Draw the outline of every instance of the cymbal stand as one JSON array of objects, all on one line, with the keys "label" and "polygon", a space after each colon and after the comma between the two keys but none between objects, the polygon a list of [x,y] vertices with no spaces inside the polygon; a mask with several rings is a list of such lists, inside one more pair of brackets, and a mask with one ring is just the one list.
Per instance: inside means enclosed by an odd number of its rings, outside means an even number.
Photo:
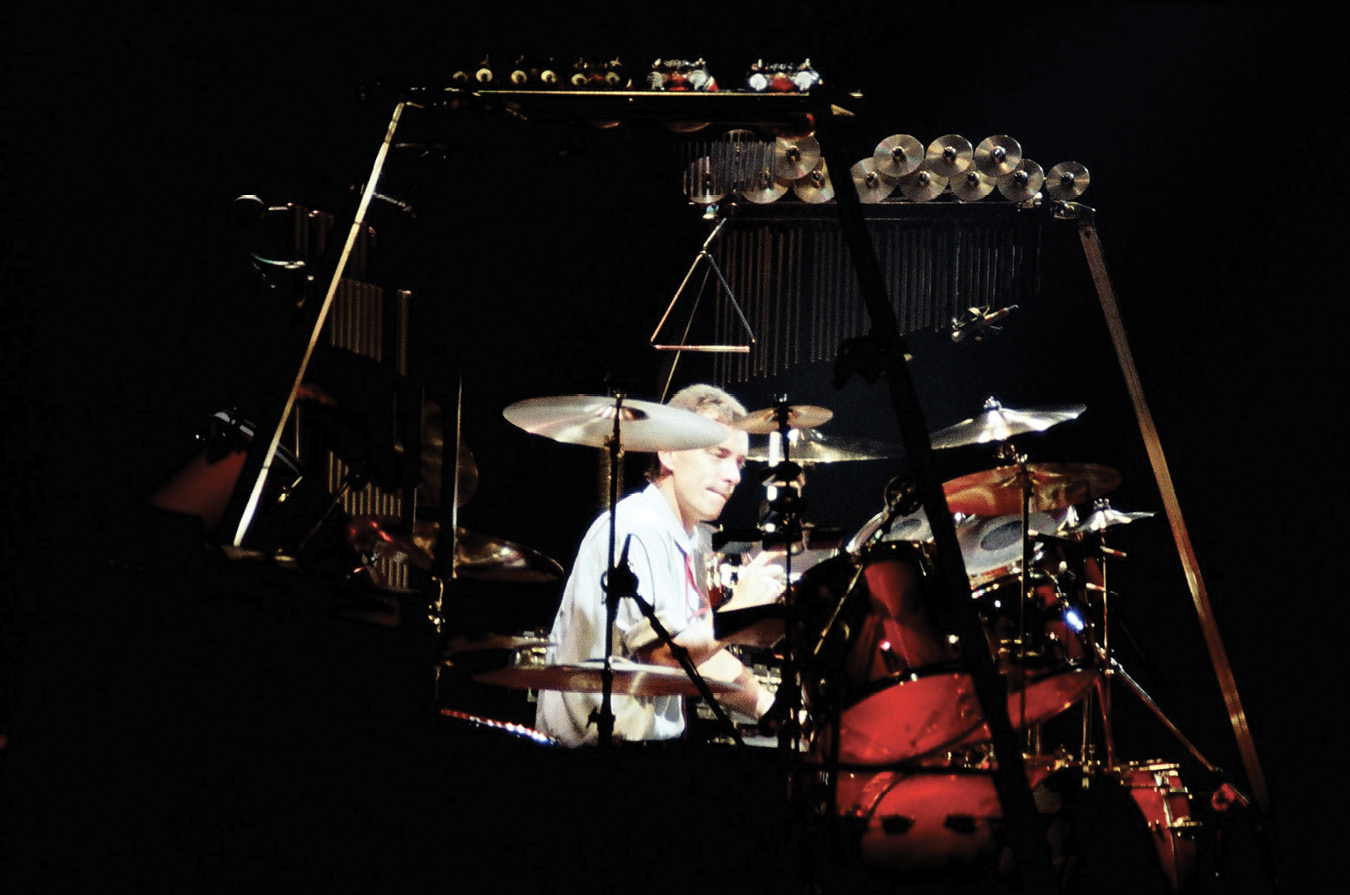
[{"label": "cymbal stand", "polygon": [[787,687],[787,702],[780,706],[775,699],[775,710],[788,713],[778,732],[780,751],[796,752],[800,744],[800,725],[798,720],[801,706],[800,661],[797,646],[793,641],[793,631],[800,619],[801,606],[792,599],[792,548],[803,539],[802,514],[804,506],[796,484],[802,474],[802,468],[790,460],[790,407],[784,394],[775,405],[782,460],[770,468],[767,476],[777,490],[774,499],[768,502],[770,511],[777,514],[774,531],[766,534],[765,547],[781,542],[785,548],[785,656],[779,688],[780,693]]},{"label": "cymbal stand", "polygon": [[622,556],[617,557],[617,508],[621,458],[623,454],[621,424],[625,394],[615,395],[612,433],[605,444],[610,464],[609,487],[609,522],[607,570],[602,577],[601,586],[606,598],[605,650],[602,671],[601,707],[590,716],[597,725],[599,746],[605,750],[612,746],[615,717],[612,710],[613,694],[613,632],[617,619],[619,601],[625,597],[635,600],[660,640],[669,646],[672,654],[719,719],[730,731],[737,745],[744,745],[728,715],[717,701],[690,657],[687,650],[675,643],[672,636],[656,617],[654,607],[637,593],[638,580],[629,567],[627,557],[631,537],[625,544]]}]

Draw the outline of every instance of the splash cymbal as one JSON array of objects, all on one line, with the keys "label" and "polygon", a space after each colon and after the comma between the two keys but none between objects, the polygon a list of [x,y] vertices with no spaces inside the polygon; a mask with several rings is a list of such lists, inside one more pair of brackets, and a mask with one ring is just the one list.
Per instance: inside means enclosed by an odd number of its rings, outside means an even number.
[{"label": "splash cymbal", "polygon": [[876,171],[886,177],[897,179],[917,171],[924,160],[924,146],[914,137],[907,134],[895,134],[881,141],[875,148],[873,158]]},{"label": "splash cymbal", "polygon": [[777,138],[774,147],[774,172],[778,178],[790,181],[799,180],[814,171],[821,158],[819,145],[815,138],[807,136],[798,138]]},{"label": "splash cymbal", "polygon": [[951,178],[966,171],[973,165],[973,147],[967,139],[957,134],[947,134],[933,141],[927,148],[925,160],[925,169],[936,175],[946,178]]},{"label": "splash cymbal", "polygon": [[1039,192],[1045,180],[1045,175],[1040,165],[1034,161],[1024,158],[1017,168],[1007,177],[998,181],[998,189],[1005,198],[1015,202],[1023,202],[1029,200]]},{"label": "splash cymbal", "polygon": [[1086,167],[1076,162],[1068,161],[1055,164],[1046,175],[1044,187],[1046,195],[1055,200],[1068,201],[1083,195],[1090,182],[1090,173]]},{"label": "splash cymbal", "polygon": [[834,198],[834,189],[830,179],[827,165],[824,159],[820,159],[817,163],[815,169],[802,178],[793,182],[792,188],[795,194],[804,202],[812,204],[822,204]]},{"label": "splash cymbal", "polygon": [[1059,423],[1075,419],[1086,410],[1086,405],[1078,404],[1026,409],[1005,408],[995,398],[991,397],[986,400],[981,414],[930,434],[930,443],[934,449],[948,448],[999,441],[1006,441],[1020,434],[1043,431]]},{"label": "splash cymbal", "polygon": [[1006,135],[987,136],[974,150],[974,163],[977,170],[990,178],[997,179],[1010,175],[1018,166],[1022,159],[1022,149],[1018,140]]},{"label": "splash cymbal", "polygon": [[772,170],[766,168],[755,173],[751,176],[748,186],[739,193],[746,199],[757,204],[768,204],[776,201],[784,195],[790,189],[791,183],[774,177]]},{"label": "splash cymbal", "polygon": [[1147,518],[1154,517],[1155,513],[1146,511],[1132,512],[1125,512],[1114,509],[1106,498],[1094,502],[1093,511],[1076,524],[1061,529],[1061,534],[1080,534],[1100,532],[1108,528]]},{"label": "splash cymbal", "polygon": [[725,425],[698,413],[653,402],[624,398],[620,410],[617,398],[599,396],[566,395],[528,399],[511,404],[502,413],[508,421],[524,430],[559,442],[598,447],[606,447],[613,435],[613,425],[616,412],[620,417],[620,439],[625,450],[632,451],[686,450],[712,446],[725,440],[729,434]]},{"label": "splash cymbal", "polygon": [[941,195],[946,188],[948,183],[947,178],[926,170],[921,169],[899,179],[897,186],[903,196],[913,202],[919,203],[929,201]]},{"label": "splash cymbal", "polygon": [[885,178],[876,170],[874,158],[865,158],[854,164],[850,170],[860,201],[864,203],[872,204],[880,202],[887,198],[895,189],[896,183],[894,179],[889,180]]},{"label": "splash cymbal", "polygon": [[1051,512],[1076,504],[1088,502],[1120,485],[1120,472],[1099,464],[1077,463],[1027,464],[1025,474],[1016,466],[1004,466],[967,475],[944,483],[943,488],[952,512],[981,516],[1003,516],[1021,513],[1023,485],[1030,486],[1030,508],[1032,512]]},{"label": "splash cymbal", "polygon": [[958,199],[968,202],[977,201],[989,195],[995,188],[995,181],[990,177],[974,169],[970,169],[961,174],[954,177],[949,181],[952,192]]}]

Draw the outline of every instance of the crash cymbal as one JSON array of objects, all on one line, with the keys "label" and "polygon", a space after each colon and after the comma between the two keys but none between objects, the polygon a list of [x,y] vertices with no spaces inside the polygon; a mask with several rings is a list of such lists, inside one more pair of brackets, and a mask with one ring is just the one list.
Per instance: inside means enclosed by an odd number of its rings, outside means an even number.
[{"label": "crash cymbal", "polygon": [[[793,462],[805,465],[810,464],[878,460],[889,459],[902,455],[903,449],[898,445],[868,439],[848,438],[831,435],[814,430],[791,430],[789,434],[790,455]],[[747,455],[747,460],[769,462],[768,448],[756,446]]]},{"label": "crash cymbal", "polygon": [[971,167],[973,162],[973,147],[967,139],[957,134],[947,134],[933,141],[927,148],[925,159],[925,169],[934,174],[946,178],[950,178],[962,173]]},{"label": "crash cymbal", "polygon": [[1034,161],[1024,158],[1019,166],[1007,177],[998,181],[998,189],[1003,196],[1011,201],[1022,202],[1032,198],[1041,188],[1046,177],[1040,165]]},{"label": "crash cymbal", "polygon": [[1090,184],[1090,173],[1086,167],[1076,162],[1069,161],[1055,164],[1046,175],[1044,189],[1047,196],[1055,200],[1066,201],[1074,199],[1082,195]]},{"label": "crash cymbal", "polygon": [[885,178],[876,170],[873,158],[866,158],[854,164],[850,171],[861,202],[870,204],[880,202],[887,198],[895,188],[896,184],[894,179],[889,180]]},{"label": "crash cymbal", "polygon": [[1075,419],[1086,410],[1086,405],[1079,404],[1025,409],[1004,408],[994,397],[986,399],[982,413],[973,418],[965,420],[931,434],[930,443],[934,449],[948,448],[999,441],[1006,441],[1020,434],[1045,430],[1059,423]]},{"label": "crash cymbal", "polygon": [[712,204],[724,197],[728,191],[727,177],[725,172],[714,166],[710,157],[704,156],[692,162],[685,171],[683,187],[690,200],[697,204]]},{"label": "crash cymbal", "polygon": [[980,173],[996,180],[1011,174],[1018,166],[1022,159],[1022,149],[1018,140],[1006,135],[987,136],[974,150],[974,165]]},{"label": "crash cymbal", "polygon": [[[561,565],[538,551],[506,540],[478,533],[459,527],[457,531],[455,573],[459,577],[508,583],[542,583],[556,580],[564,574]],[[356,550],[413,566],[429,572],[433,566],[440,527],[435,520],[415,520],[411,533],[401,530],[401,521],[395,517],[366,514],[349,518],[346,531],[348,543]]]},{"label": "crash cymbal", "polygon": [[968,202],[977,201],[989,195],[995,188],[995,181],[990,177],[974,169],[971,169],[950,179],[950,186],[953,193],[958,199]]},{"label": "crash cymbal", "polygon": [[1111,507],[1108,499],[1094,501],[1093,511],[1076,524],[1065,527],[1060,534],[1080,534],[1100,532],[1108,528],[1147,518],[1154,517],[1155,513],[1146,511],[1132,512],[1122,512]]},{"label": "crash cymbal", "polygon": [[564,573],[561,565],[538,551],[506,540],[474,532],[460,527],[458,531],[455,568],[457,576],[472,579],[510,583],[542,583],[560,579]]},{"label": "crash cymbal", "polygon": [[899,179],[897,186],[903,196],[913,202],[919,203],[929,201],[941,195],[946,188],[948,183],[947,178],[926,170],[921,169]]},{"label": "crash cymbal", "polygon": [[[613,423],[618,405],[616,397],[564,395],[528,399],[509,405],[502,413],[508,421],[524,430],[559,442],[606,448],[613,434]],[[691,411],[647,401],[625,398],[622,402],[620,439],[625,450],[641,452],[695,449],[719,444],[729,436],[726,426],[710,418]]]},{"label": "crash cymbal", "polygon": [[916,138],[907,134],[895,134],[881,141],[875,148],[873,157],[875,170],[885,177],[898,179],[918,170],[924,159],[924,147]]},{"label": "crash cymbal", "polygon": [[[600,660],[591,660],[580,664],[568,665],[521,665],[475,673],[472,677],[476,681],[521,689],[592,693],[601,693],[603,664]],[[612,660],[613,677],[612,692],[617,695],[648,697],[663,696],[699,696],[699,690],[681,668],[669,666],[639,663],[617,658]],[[705,677],[710,690],[715,693],[737,692],[742,688],[736,683]]]},{"label": "crash cymbal", "polygon": [[790,181],[801,179],[816,169],[817,165],[821,158],[819,144],[813,137],[808,136],[797,138],[776,138],[774,150],[774,172],[778,178]]},{"label": "crash cymbal", "polygon": [[802,178],[793,182],[792,187],[795,194],[804,202],[811,204],[823,204],[834,198],[834,190],[825,160],[821,159],[816,165],[815,169]]},{"label": "crash cymbal", "polygon": [[[804,430],[811,429],[828,421],[834,416],[833,411],[823,407],[808,405],[790,405],[785,408],[787,425],[791,429]],[[752,412],[731,424],[734,428],[753,434],[767,434],[779,431],[779,407],[770,407]]]},{"label": "crash cymbal", "polygon": [[983,516],[1004,516],[1021,513],[1023,481],[1030,483],[1030,508],[1032,512],[1051,512],[1075,504],[1084,503],[1110,491],[1120,484],[1121,478],[1119,471],[1102,465],[1082,463],[1027,463],[1025,476],[1017,466],[1005,466],[975,473],[946,482],[943,486],[951,510],[956,513]]},{"label": "crash cymbal", "polygon": [[555,645],[545,637],[538,635],[460,634],[449,637],[442,652],[444,658],[463,653],[496,650],[516,651],[543,648]]}]

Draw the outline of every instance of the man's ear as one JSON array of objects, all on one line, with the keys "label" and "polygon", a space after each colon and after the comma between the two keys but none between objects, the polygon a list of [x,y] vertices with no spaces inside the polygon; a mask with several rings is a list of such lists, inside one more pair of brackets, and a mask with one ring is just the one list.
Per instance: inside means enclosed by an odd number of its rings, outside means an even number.
[{"label": "man's ear", "polygon": [[671,465],[671,456],[673,452],[669,451],[658,451],[657,454],[658,461],[664,473],[668,473],[674,470]]}]

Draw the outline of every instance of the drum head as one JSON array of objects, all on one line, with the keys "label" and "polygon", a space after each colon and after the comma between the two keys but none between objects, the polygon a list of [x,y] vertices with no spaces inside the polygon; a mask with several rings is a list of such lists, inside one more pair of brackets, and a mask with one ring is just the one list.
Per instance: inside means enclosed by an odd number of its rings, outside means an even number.
[{"label": "drum head", "polygon": [[947,673],[898,682],[861,700],[843,711],[841,716],[840,761],[855,764],[882,764],[903,761],[933,752],[958,741],[970,734],[980,725],[981,714],[971,678],[967,674]]},{"label": "drum head", "polygon": [[[958,542],[971,584],[976,587],[1019,572],[1022,559],[1022,528],[1020,516],[974,517],[966,519],[957,529]],[[1037,531],[1053,531],[1057,527],[1054,519],[1046,513],[1033,513],[1029,518],[1030,528]]]}]

